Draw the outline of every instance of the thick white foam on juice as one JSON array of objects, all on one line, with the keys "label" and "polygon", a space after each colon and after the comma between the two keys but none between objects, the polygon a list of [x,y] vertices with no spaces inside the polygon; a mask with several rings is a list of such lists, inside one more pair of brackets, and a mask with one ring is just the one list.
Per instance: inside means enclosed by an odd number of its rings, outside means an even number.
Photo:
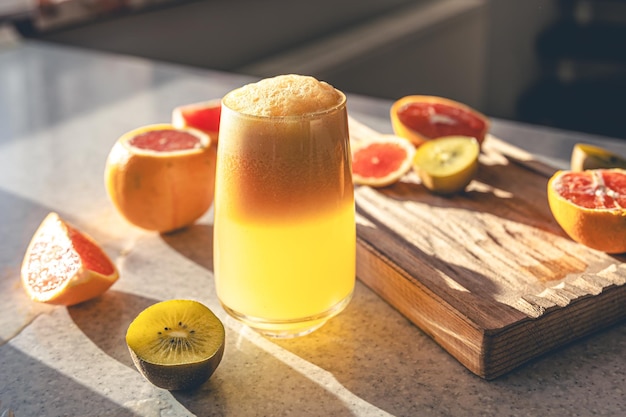
[{"label": "thick white foam on juice", "polygon": [[224,99],[224,104],[231,109],[247,115],[264,117],[281,116],[298,116],[317,113],[332,109],[341,104],[344,99],[342,94],[327,83],[318,80],[313,77],[293,74],[287,74],[261,80],[256,83],[248,84],[229,93]]}]

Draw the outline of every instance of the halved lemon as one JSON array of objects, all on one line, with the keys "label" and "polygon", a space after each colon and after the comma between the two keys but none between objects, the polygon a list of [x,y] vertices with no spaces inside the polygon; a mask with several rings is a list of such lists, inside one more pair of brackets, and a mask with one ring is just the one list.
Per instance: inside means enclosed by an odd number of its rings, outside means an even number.
[{"label": "halved lemon", "polygon": [[572,171],[582,171],[591,169],[608,168],[619,168],[626,169],[626,158],[621,156],[601,147],[588,144],[578,143],[573,148],[571,156],[570,166]]}]

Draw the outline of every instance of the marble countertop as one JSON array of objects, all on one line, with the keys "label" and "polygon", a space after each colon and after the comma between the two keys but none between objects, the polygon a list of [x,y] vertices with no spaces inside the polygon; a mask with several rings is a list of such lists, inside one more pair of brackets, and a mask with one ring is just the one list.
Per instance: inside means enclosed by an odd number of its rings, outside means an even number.
[{"label": "marble countertop", "polygon": [[[212,278],[212,211],[187,230],[171,235],[157,235],[126,224],[109,203],[103,184],[104,163],[111,146],[120,135],[140,125],[169,121],[174,106],[218,97],[251,79],[240,76],[32,42],[0,46],[0,292],[0,414],[9,407],[16,416],[323,416],[454,416],[461,415],[514,416],[615,415],[626,410],[626,323],[621,323],[538,358],[491,382],[473,375],[410,322],[358,281],[354,299],[344,312],[310,336],[289,340],[274,340],[261,337],[228,318],[216,299]],[[191,297],[207,304],[224,322],[227,334],[224,360],[210,380],[194,392],[169,392],[150,385],[134,368],[123,339],[129,323],[142,309],[160,300]],[[32,303],[19,284],[19,268],[26,246],[42,218],[52,210],[94,237],[118,265],[122,277],[106,294],[89,302],[69,308]],[[573,143],[590,141],[626,155],[626,142],[496,120],[491,133],[556,164],[566,166]],[[350,114],[380,131],[391,132],[387,101],[349,95]]]}]

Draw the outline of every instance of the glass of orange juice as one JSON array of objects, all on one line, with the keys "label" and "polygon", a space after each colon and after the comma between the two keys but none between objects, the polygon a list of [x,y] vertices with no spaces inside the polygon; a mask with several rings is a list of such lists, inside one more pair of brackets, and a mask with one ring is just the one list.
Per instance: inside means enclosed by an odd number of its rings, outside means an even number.
[{"label": "glass of orange juice", "polygon": [[345,308],[351,299],[355,283],[356,225],[345,94],[327,84],[312,77],[291,74],[269,78],[234,90],[223,97],[217,163],[214,229],[214,269],[217,294],[226,312],[264,335],[275,337],[293,337],[310,333]]}]

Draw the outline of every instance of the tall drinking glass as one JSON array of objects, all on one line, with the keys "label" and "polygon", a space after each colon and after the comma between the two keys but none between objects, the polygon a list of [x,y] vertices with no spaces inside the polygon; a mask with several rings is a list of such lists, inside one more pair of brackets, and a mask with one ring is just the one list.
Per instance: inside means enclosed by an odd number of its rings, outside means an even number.
[{"label": "tall drinking glass", "polygon": [[311,77],[287,75],[267,79],[232,91],[223,98],[219,137],[216,184],[214,232],[214,267],[217,295],[228,313],[264,335],[276,337],[293,337],[306,334],[316,329],[342,310],[350,302],[355,282],[355,261],[356,229],[345,94]]}]

